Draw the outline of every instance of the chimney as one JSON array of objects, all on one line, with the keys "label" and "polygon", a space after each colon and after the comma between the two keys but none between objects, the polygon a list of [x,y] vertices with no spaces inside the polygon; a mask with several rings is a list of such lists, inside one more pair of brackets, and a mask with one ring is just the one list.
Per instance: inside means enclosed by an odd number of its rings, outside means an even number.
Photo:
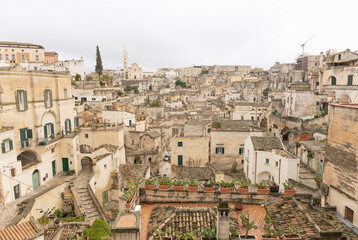
[{"label": "chimney", "polygon": [[218,239],[223,240],[229,240],[230,238],[230,233],[229,229],[230,225],[230,219],[229,215],[230,209],[228,205],[228,203],[219,203],[217,213],[217,235]]}]

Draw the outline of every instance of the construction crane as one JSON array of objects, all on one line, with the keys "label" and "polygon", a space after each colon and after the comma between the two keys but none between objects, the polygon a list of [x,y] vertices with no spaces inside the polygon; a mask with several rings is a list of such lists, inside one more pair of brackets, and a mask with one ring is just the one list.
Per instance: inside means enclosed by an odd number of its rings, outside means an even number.
[{"label": "construction crane", "polygon": [[306,43],[310,41],[314,36],[313,34],[309,39],[302,44],[301,43],[302,51],[302,58],[304,54],[304,50]]},{"label": "construction crane", "polygon": [[302,44],[301,43],[302,50],[302,54],[301,58],[302,64],[302,71],[304,67],[304,58],[303,60],[304,54],[304,50],[306,43],[310,41],[314,36],[313,34],[311,37]]}]

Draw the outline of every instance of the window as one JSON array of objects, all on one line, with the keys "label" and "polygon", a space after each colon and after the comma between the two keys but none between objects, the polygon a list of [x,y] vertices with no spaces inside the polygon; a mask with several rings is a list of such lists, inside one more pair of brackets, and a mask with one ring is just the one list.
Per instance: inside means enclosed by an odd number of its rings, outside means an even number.
[{"label": "window", "polygon": [[12,54],[12,60],[15,61],[16,60],[15,55],[16,54]]},{"label": "window", "polygon": [[338,54],[338,60],[341,60],[341,54]]},{"label": "window", "polygon": [[62,90],[64,91],[64,99],[67,99],[67,89]]},{"label": "window", "polygon": [[36,61],[39,61],[39,55],[36,55]]},{"label": "window", "polygon": [[79,118],[78,117],[74,117],[74,127],[77,128],[78,128],[79,124]]},{"label": "window", "polygon": [[18,184],[14,186],[14,195],[15,199],[18,199],[20,196],[20,185]]},{"label": "window", "polygon": [[242,158],[241,163],[244,164],[244,159],[243,160]]},{"label": "window", "polygon": [[148,162],[151,162],[152,159],[150,158],[148,158]]},{"label": "window", "polygon": [[277,167],[279,166],[279,162],[277,160],[275,163],[276,168]]},{"label": "window", "polygon": [[352,223],[353,223],[353,221],[354,211],[348,207],[346,205],[345,210],[344,218],[346,219]]},{"label": "window", "polygon": [[242,114],[241,119],[242,120],[244,120],[244,116]]},{"label": "window", "polygon": [[32,129],[24,128],[22,129],[20,129],[20,138],[21,148],[24,148],[29,147],[29,138],[30,140],[33,136],[32,135]]},{"label": "window", "polygon": [[269,159],[266,159],[266,164],[269,164]]},{"label": "window", "polygon": [[9,60],[9,55],[7,54],[5,54],[5,60]]},{"label": "window", "polygon": [[66,134],[70,132],[71,132],[71,120],[70,119],[66,119],[65,122],[65,132]]},{"label": "window", "polygon": [[336,78],[333,76],[332,75],[331,81],[331,85],[336,85]]},{"label": "window", "polygon": [[317,101],[316,104],[318,107],[320,104],[320,102]]},{"label": "window", "polygon": [[44,91],[44,97],[45,107],[48,108],[52,107],[52,95],[51,90],[48,90],[48,89]]},{"label": "window", "polygon": [[353,85],[353,75],[348,75],[348,85]]},{"label": "window", "polygon": [[21,56],[21,60],[24,61],[25,61],[25,55],[22,54]]},{"label": "window", "polygon": [[2,153],[6,153],[12,150],[13,150],[13,141],[11,139],[7,139],[5,140],[1,143]]},{"label": "window", "polygon": [[216,147],[216,154],[224,154],[224,147]]},{"label": "window", "polygon": [[242,155],[244,154],[244,148],[239,148],[239,154]]},{"label": "window", "polygon": [[251,120],[254,120],[254,116],[251,116]]},{"label": "window", "polygon": [[0,62],[2,59],[2,54],[0,54]]},{"label": "window", "polygon": [[104,164],[104,169],[108,168],[107,167],[107,164]]},{"label": "window", "polygon": [[178,142],[178,147],[183,147],[183,142],[179,141],[181,142]]},{"label": "window", "polygon": [[134,140],[132,140],[132,145],[134,145]]},{"label": "window", "polygon": [[108,202],[108,190],[104,191],[102,193],[102,204],[104,204]]},{"label": "window", "polygon": [[18,90],[16,93],[16,98],[17,110],[19,111],[23,111],[27,110],[27,92],[23,90]]},{"label": "window", "polygon": [[44,138],[49,138],[54,136],[54,124],[52,123],[48,123],[44,125]]},{"label": "window", "polygon": [[319,82],[316,82],[316,86],[319,86]]},{"label": "window", "polygon": [[88,138],[90,136],[87,134],[85,134],[85,138]]}]

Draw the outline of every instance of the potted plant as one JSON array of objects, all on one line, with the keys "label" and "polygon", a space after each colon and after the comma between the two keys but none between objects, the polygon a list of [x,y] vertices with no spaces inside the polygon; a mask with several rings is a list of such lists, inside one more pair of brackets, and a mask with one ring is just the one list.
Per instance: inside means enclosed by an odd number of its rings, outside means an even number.
[{"label": "potted plant", "polygon": [[284,240],[300,240],[302,239],[298,232],[298,230],[294,227],[292,223],[289,223],[288,226],[288,232],[289,232],[288,234],[284,234],[283,237]]},{"label": "potted plant", "polygon": [[56,134],[56,135],[60,135],[61,133],[59,130]]},{"label": "potted plant", "polygon": [[232,227],[228,230],[230,231],[231,239],[234,239],[232,240],[237,239],[238,239],[238,235],[239,236],[236,229]]},{"label": "potted plant", "polygon": [[257,189],[257,192],[260,194],[268,194],[269,192],[269,188],[267,186],[266,182],[261,181],[260,183],[256,183],[255,185]]},{"label": "potted plant", "polygon": [[262,234],[262,240],[279,240],[280,238],[280,236],[282,236],[284,232],[284,229],[282,227],[278,230],[272,229],[269,227],[266,226],[264,227],[267,233],[266,232],[263,236]]},{"label": "potted plant", "polygon": [[145,182],[145,189],[148,190],[153,190],[155,189],[155,185],[157,181],[157,179],[155,178],[151,179],[146,179]]},{"label": "potted plant", "polygon": [[156,227],[153,227],[153,240],[172,240],[172,237],[168,236],[165,236],[170,232],[170,228],[167,228],[165,232],[164,232]]},{"label": "potted plant", "polygon": [[164,177],[166,178],[162,178],[158,180],[159,186],[159,190],[169,190],[169,186],[171,185],[171,179],[170,181],[169,177]]},{"label": "potted plant", "polygon": [[231,193],[231,189],[234,185],[234,181],[230,182],[226,182],[222,180],[222,181],[218,183],[220,187],[220,192],[223,193]]},{"label": "potted plant", "polygon": [[184,186],[186,183],[185,181],[179,180],[175,180],[173,183],[173,190],[176,191],[184,191]]},{"label": "potted plant", "polygon": [[240,239],[256,239],[255,235],[250,235],[248,234],[251,229],[258,229],[258,227],[256,226],[254,221],[250,221],[250,216],[248,211],[247,210],[246,214],[241,214],[240,217],[242,221],[242,223],[245,228],[245,235],[240,235]]},{"label": "potted plant", "polygon": [[56,138],[55,137],[54,134],[51,134],[50,137],[52,139]]},{"label": "potted plant", "polygon": [[198,191],[198,185],[199,185],[197,181],[192,178],[191,177],[188,183],[188,191]]},{"label": "potted plant", "polygon": [[266,226],[270,228],[272,224],[276,222],[275,220],[271,219],[268,213],[268,211],[266,211],[266,214],[264,219],[265,223],[264,227],[265,226],[266,228]]},{"label": "potted plant", "polygon": [[215,188],[214,185],[216,184],[214,180],[212,178],[211,180],[204,183],[203,186],[204,186],[203,188],[204,192],[214,192]]},{"label": "potted plant", "polygon": [[176,237],[175,239],[178,240],[198,240],[197,234],[197,230],[194,230],[191,232],[190,233],[188,228],[187,231],[185,233],[176,231],[175,233],[174,233]]},{"label": "potted plant", "polygon": [[289,195],[294,195],[296,193],[296,189],[295,188],[301,184],[301,182],[293,183],[288,180],[287,180],[283,183],[284,189],[284,194]]},{"label": "potted plant", "polygon": [[132,204],[134,200],[134,196],[135,192],[132,188],[128,188],[130,189],[125,190],[124,195],[125,200],[126,198],[126,204],[125,202],[126,209],[130,209]]},{"label": "potted plant", "polygon": [[238,189],[237,189],[239,193],[248,193],[249,191],[248,187],[249,187],[251,183],[249,179],[243,178],[239,181],[238,185],[239,183],[239,185]]},{"label": "potted plant", "polygon": [[216,237],[216,228],[214,227],[210,229],[207,225],[200,233],[201,237],[202,240],[214,240],[218,239]]}]

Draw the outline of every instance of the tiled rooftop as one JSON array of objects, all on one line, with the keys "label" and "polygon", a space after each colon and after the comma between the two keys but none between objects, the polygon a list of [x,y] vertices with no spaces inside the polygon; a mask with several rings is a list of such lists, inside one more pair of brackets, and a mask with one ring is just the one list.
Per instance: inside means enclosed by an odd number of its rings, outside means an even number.
[{"label": "tiled rooftop", "polygon": [[275,149],[283,150],[284,149],[282,144],[278,137],[258,137],[252,136],[251,139],[255,150],[264,151]]},{"label": "tiled rooftop", "polygon": [[29,221],[19,224],[0,230],[0,240],[24,240],[29,238],[33,236],[38,233],[37,232],[35,228],[34,228],[30,222],[31,221]]},{"label": "tiled rooftop", "polygon": [[182,167],[174,166],[173,164],[172,168],[175,172],[178,178],[181,179],[187,179],[192,178],[198,180],[206,180],[215,179],[215,175],[214,173],[210,167]]}]

